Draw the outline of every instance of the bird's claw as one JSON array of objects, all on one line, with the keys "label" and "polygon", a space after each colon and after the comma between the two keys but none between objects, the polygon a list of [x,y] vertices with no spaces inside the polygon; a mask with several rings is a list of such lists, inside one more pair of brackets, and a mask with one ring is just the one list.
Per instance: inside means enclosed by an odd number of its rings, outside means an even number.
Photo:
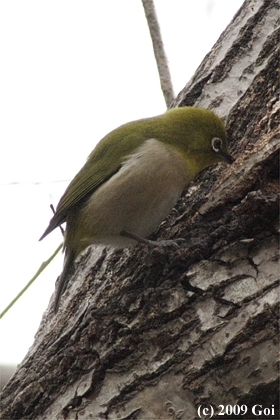
[{"label": "bird's claw", "polygon": [[183,238],[176,238],[178,239],[170,240],[165,240],[153,241],[149,241],[149,245],[155,247],[172,247],[179,248],[181,243],[185,242],[187,241]]}]

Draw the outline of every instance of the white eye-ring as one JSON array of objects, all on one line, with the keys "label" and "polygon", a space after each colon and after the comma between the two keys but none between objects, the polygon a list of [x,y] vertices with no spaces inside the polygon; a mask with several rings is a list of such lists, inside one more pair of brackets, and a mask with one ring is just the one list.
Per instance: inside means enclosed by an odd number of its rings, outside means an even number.
[{"label": "white eye-ring", "polygon": [[212,147],[213,151],[217,152],[218,154],[222,148],[222,140],[220,138],[216,137],[214,137],[211,142]]}]

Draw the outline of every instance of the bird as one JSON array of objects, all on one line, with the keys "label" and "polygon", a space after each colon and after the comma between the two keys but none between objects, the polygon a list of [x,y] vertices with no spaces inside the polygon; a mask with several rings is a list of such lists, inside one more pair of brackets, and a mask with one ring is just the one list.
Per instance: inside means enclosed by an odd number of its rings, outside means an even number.
[{"label": "bird", "polygon": [[101,139],[89,156],[85,164],[69,184],[61,198],[47,228],[39,240],[43,238],[66,221],[63,250],[65,254],[63,269],[59,279],[54,304],[54,313],[58,311],[61,299],[69,280],[69,274],[78,255],[90,245],[102,245],[118,248],[133,246],[140,242],[152,246],[164,246],[175,241],[152,241],[147,239],[157,228],[173,208],[187,185],[204,169],[219,162],[231,164],[234,160],[228,151],[226,128],[222,120],[213,111],[203,108],[186,106],[167,110],[163,114],[126,123],[115,129]]}]

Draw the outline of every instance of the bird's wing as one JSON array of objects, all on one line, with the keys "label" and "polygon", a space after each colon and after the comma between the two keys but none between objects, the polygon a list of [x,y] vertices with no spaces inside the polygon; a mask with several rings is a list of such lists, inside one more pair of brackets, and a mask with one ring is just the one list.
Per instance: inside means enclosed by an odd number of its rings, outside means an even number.
[{"label": "bird's wing", "polygon": [[[95,148],[82,168],[70,183],[58,204],[56,211],[47,228],[39,240],[41,240],[57,227],[66,221],[68,212],[85,199],[119,170],[125,158],[131,154],[148,139],[144,136],[136,136],[132,133],[131,135],[126,135],[126,132],[119,128],[113,142],[110,139],[111,133],[104,138]],[[104,159],[106,163],[104,166]]]}]

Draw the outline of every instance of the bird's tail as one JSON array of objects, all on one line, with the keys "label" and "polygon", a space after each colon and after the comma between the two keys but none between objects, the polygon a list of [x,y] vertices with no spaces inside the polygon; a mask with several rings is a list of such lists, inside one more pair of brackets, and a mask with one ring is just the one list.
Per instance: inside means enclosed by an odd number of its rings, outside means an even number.
[{"label": "bird's tail", "polygon": [[66,250],[63,269],[58,281],[58,285],[55,296],[54,305],[54,311],[56,314],[59,308],[61,298],[65,290],[71,275],[71,268],[73,268],[73,263],[75,259],[75,254],[72,250],[68,251]]}]

